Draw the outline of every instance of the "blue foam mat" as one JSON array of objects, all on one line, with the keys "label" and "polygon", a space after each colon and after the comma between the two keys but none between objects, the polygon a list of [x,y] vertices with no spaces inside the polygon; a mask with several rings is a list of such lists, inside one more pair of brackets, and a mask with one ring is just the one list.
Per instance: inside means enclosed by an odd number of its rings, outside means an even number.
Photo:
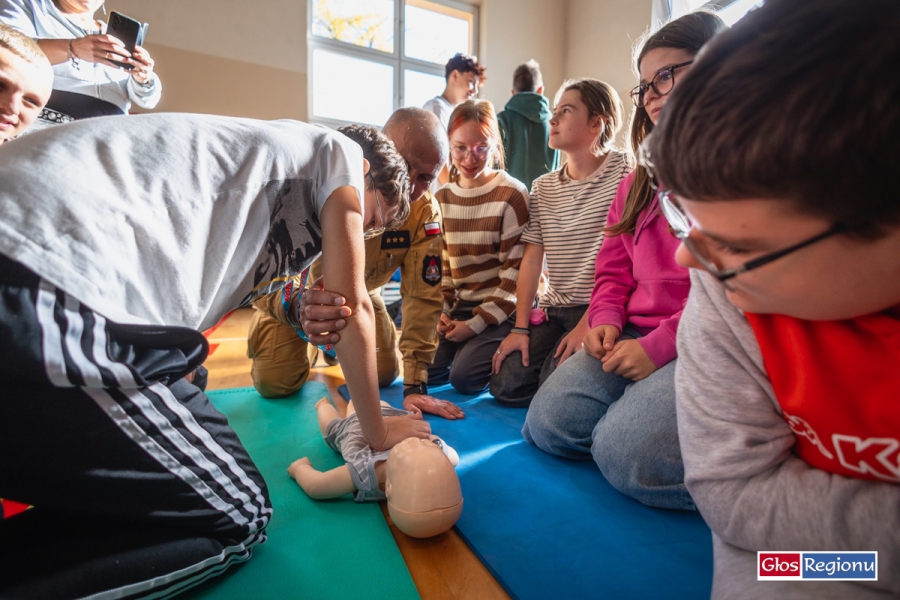
[{"label": "blue foam mat", "polygon": [[[467,414],[463,421],[449,421],[428,415],[434,433],[447,441],[460,455],[459,473],[465,504],[457,527],[463,538],[511,596],[523,600],[599,598],[710,598],[712,576],[712,548],[710,531],[698,513],[653,509],[624,496],[610,486],[592,461],[578,462],[551,456],[524,441],[520,433],[527,410],[500,407],[490,395],[462,396],[446,386],[429,390],[436,397],[457,402]],[[382,399],[399,408],[402,404],[402,384],[398,382],[382,391]],[[339,391],[348,398],[346,385]]]}]

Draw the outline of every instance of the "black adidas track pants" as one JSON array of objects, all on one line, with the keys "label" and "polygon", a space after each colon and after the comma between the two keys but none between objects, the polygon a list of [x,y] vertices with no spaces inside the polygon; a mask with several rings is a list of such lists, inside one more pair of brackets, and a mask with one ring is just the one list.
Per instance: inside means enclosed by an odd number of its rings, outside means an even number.
[{"label": "black adidas track pants", "polygon": [[0,255],[0,497],[32,504],[34,508],[0,523],[0,598],[159,598],[171,596],[224,572],[229,566],[249,559],[253,547],[265,540],[265,530],[272,513],[264,481],[224,416],[214,409],[203,392],[182,378],[204,360],[209,349],[201,333],[187,328],[114,324],[19,264]]}]

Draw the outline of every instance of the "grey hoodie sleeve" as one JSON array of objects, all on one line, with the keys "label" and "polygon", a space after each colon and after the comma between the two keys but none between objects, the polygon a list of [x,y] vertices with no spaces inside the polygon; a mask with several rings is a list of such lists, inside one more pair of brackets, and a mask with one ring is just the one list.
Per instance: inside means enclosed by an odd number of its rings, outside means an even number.
[{"label": "grey hoodie sleeve", "polygon": [[717,538],[732,550],[790,550],[879,551],[879,580],[870,585],[900,595],[900,486],[841,476],[811,467],[791,452],[795,437],[782,416],[764,368],[759,347],[749,323],[727,299],[721,285],[711,276],[692,271],[692,289],[677,333],[678,361],[676,372],[677,410],[679,433],[685,465],[685,482],[699,509]]}]

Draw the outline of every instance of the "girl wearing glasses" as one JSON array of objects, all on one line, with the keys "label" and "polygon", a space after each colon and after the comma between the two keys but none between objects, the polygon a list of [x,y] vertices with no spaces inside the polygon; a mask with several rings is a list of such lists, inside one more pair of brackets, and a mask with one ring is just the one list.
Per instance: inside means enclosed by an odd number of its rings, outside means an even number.
[{"label": "girl wearing glasses", "polygon": [[[590,329],[584,337],[584,349],[560,366],[537,392],[531,404],[523,431],[525,439],[547,452],[572,459],[593,458],[608,481],[621,492],[651,506],[691,510],[696,508],[684,485],[684,473],[676,427],[675,398],[676,329],[691,285],[687,270],[675,263],[674,255],[679,243],[660,210],[653,178],[641,164],[620,185],[609,212],[605,238],[597,256],[594,287],[587,314]],[[631,94],[635,104],[631,133],[632,147],[637,150],[655,125],[663,105],[701,47],[726,25],[718,16],[701,12],[677,19],[647,38],[635,62],[642,82]]]},{"label": "girl wearing glasses", "polygon": [[[601,244],[608,211],[621,181],[634,168],[630,154],[612,148],[622,119],[622,109],[618,94],[611,86],[595,78],[566,81],[557,94],[549,141],[550,147],[566,152],[568,160],[565,166],[536,180],[533,185],[528,226],[522,236],[525,246],[517,293],[516,326],[494,354],[491,393],[503,406],[527,407],[538,388],[560,364],[580,349],[587,329],[587,310],[594,284],[594,262]],[[549,273],[549,287],[539,300],[541,322],[531,326],[530,317],[545,257]]]},{"label": "girl wearing glasses", "polygon": [[469,100],[458,106],[451,115],[448,131],[451,150],[450,182],[437,192],[444,219],[444,263],[443,282],[444,308],[438,328],[441,339],[433,364],[429,371],[429,382],[439,385],[449,381],[458,392],[469,394],[478,393],[486,389],[490,378],[493,355],[514,324],[509,315],[516,309],[516,288],[523,247],[520,236],[528,221],[528,192],[525,186],[503,170],[503,148],[493,106],[487,100]]}]

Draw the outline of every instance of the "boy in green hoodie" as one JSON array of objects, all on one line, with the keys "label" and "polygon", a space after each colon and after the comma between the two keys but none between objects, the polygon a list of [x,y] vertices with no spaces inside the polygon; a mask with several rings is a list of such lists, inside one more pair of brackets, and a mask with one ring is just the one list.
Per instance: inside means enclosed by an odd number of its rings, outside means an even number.
[{"label": "boy in green hoodie", "polygon": [[497,115],[505,152],[507,170],[514,178],[522,182],[530,189],[533,181],[537,178],[560,167],[558,151],[548,147],[551,113],[548,99],[543,96],[543,84],[539,64],[532,59],[516,68],[514,72],[512,96],[505,106],[504,110]]}]

